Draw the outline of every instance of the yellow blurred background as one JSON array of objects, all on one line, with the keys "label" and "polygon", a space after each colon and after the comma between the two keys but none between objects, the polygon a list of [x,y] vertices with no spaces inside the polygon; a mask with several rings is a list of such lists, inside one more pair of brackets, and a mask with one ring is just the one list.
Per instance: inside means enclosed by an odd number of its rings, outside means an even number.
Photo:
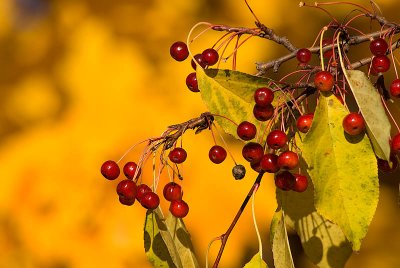
[{"label": "yellow blurred background", "polygon": [[[181,122],[199,115],[206,110],[199,95],[189,91],[185,84],[186,75],[191,71],[190,62],[177,63],[169,57],[169,47],[174,41],[184,40],[191,27],[199,20],[253,28],[253,18],[243,1],[213,0],[114,0],[0,0],[0,252],[0,267],[150,267],[146,260],[143,247],[143,224],[146,211],[136,203],[133,207],[120,206],[115,190],[116,182],[105,181],[99,173],[102,162],[109,159],[117,159],[133,144],[143,139],[161,134],[168,125]],[[183,140],[189,156],[183,167],[185,200],[190,204],[190,212],[185,221],[192,236],[199,259],[203,266],[208,242],[225,231],[252,184],[255,173],[248,168],[248,174],[244,180],[236,181],[231,177],[232,160],[217,166],[208,161],[208,150],[213,144],[211,134],[205,132],[197,136],[189,132]],[[400,220],[396,177],[383,178],[381,198],[377,213],[360,253],[353,254],[347,267],[400,267]],[[298,8],[298,1],[271,1],[249,0],[251,5],[261,21],[281,34],[286,35],[299,47],[311,45],[320,27],[327,22],[326,16],[315,10]],[[241,267],[257,250],[257,243],[249,208],[247,209],[231,236],[221,262],[221,267]],[[276,45],[264,40],[253,38],[239,51],[238,70],[255,73],[255,62],[271,59],[285,52]],[[272,266],[267,233],[271,217],[276,207],[273,179],[266,177],[257,195],[256,213],[263,236],[268,263]],[[191,49],[199,52],[213,44],[221,34],[209,33],[196,40]],[[398,2],[387,0],[379,4],[386,16],[392,20],[398,17]],[[291,237],[296,248],[295,253],[297,267],[313,267],[302,255],[298,239]],[[234,155],[241,163],[240,145],[227,137]],[[128,155],[125,161],[136,161],[140,154],[141,147]],[[151,171],[149,167],[144,170],[144,180],[152,181]],[[350,9],[344,7],[333,9],[339,17]],[[210,259],[216,256],[218,245],[212,247]],[[169,178],[163,177],[160,184],[166,183]]]}]

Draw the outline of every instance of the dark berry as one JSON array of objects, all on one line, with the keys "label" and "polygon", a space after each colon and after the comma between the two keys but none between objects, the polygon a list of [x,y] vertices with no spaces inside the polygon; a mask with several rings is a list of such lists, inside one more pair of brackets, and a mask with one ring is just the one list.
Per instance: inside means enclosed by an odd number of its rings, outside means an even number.
[{"label": "dark berry", "polygon": [[297,60],[301,63],[308,63],[311,59],[311,54],[310,50],[306,48],[302,48],[297,51],[296,56]]},{"label": "dark berry", "polygon": [[278,156],[274,154],[265,154],[262,158],[260,164],[262,170],[269,173],[276,173],[278,170],[279,172],[278,160]]},{"label": "dark berry", "polygon": [[174,182],[169,182],[164,186],[163,193],[164,198],[168,201],[178,200],[182,198],[182,190],[180,185]]},{"label": "dark berry", "polygon": [[268,105],[271,104],[274,98],[274,94],[271,89],[263,87],[264,88],[259,88],[255,91],[254,96],[255,103],[260,106],[264,106],[263,107]]},{"label": "dark berry", "polygon": [[128,198],[125,197],[120,195],[119,198],[119,202],[124,205],[129,206],[133,205],[135,201],[135,198],[132,199]]},{"label": "dark berry", "polygon": [[397,134],[392,138],[391,143],[391,150],[395,153],[399,154],[400,152],[400,133]]},{"label": "dark berry", "polygon": [[141,185],[137,186],[137,190],[136,199],[140,202],[143,196],[148,192],[152,192],[152,191],[148,185],[144,184],[139,184]]},{"label": "dark berry", "polygon": [[[328,59],[332,57],[333,53],[333,49],[331,47],[330,49],[326,51],[323,53],[323,57]],[[333,45],[333,39],[331,38],[327,38],[329,39],[323,39],[322,44],[323,47],[330,45]]]},{"label": "dark berry", "polygon": [[222,163],[226,158],[227,154],[226,150],[222,147],[218,145],[216,145],[212,147],[211,148],[209,151],[209,158],[213,163],[218,164]]},{"label": "dark berry", "polygon": [[194,60],[196,60],[197,63],[203,68],[204,68],[208,65],[204,62],[202,55],[203,54],[197,54],[193,57],[195,58],[191,60],[191,65],[194,70],[198,69],[197,68],[197,66]]},{"label": "dark berry", "polygon": [[233,167],[232,172],[233,175],[236,180],[240,180],[244,178],[245,177],[246,171],[245,167],[242,165],[238,164]]},{"label": "dark berry", "polygon": [[282,152],[278,157],[278,166],[283,169],[288,169],[290,170],[296,168],[298,165],[299,160],[298,155],[298,154],[292,151],[284,151],[286,152]]},{"label": "dark berry", "polygon": [[174,43],[173,43],[170,48],[170,55],[177,61],[182,61],[184,60],[188,57],[189,53],[187,46],[184,42],[178,41]]},{"label": "dark berry", "polygon": [[173,216],[178,217],[176,218],[181,218],[185,217],[188,213],[189,211],[189,207],[187,203],[185,201],[181,200],[173,200],[170,204],[169,210]]},{"label": "dark berry", "polygon": [[256,126],[250,122],[246,121],[244,121],[240,123],[237,128],[237,135],[243,140],[247,141],[252,139],[255,138],[257,131]]},{"label": "dark berry", "polygon": [[310,114],[308,114],[300,116],[297,120],[296,125],[298,130],[303,133],[307,133],[311,127],[312,122],[313,120],[314,114],[312,113]]},{"label": "dark berry", "polygon": [[285,146],[287,142],[287,136],[283,131],[279,130],[274,130],[270,132],[267,137],[267,145],[272,149],[277,149],[281,148]]},{"label": "dark berry", "polygon": [[197,77],[195,72],[191,73],[186,77],[186,84],[190,91],[191,90],[193,92],[199,92],[198,85]]},{"label": "dark berry", "polygon": [[260,162],[262,157],[264,153],[263,147],[258,143],[252,142],[250,142],[243,146],[242,153],[243,157],[249,162],[251,163],[255,163]]},{"label": "dark berry", "polygon": [[385,55],[388,48],[388,45],[386,41],[382,38],[377,38],[372,41],[371,40],[370,46],[370,50],[373,55],[378,56]]},{"label": "dark berry", "polygon": [[[139,176],[141,174],[141,170],[137,165],[135,162],[127,162],[124,167],[123,170],[123,171],[125,175],[128,179],[133,179],[134,177],[135,176],[135,178]],[[136,177],[135,174],[136,172],[137,172]]]},{"label": "dark berry", "polygon": [[288,171],[284,171],[275,175],[275,183],[276,187],[282,190],[287,191],[291,190],[294,184],[295,180],[295,176],[291,173]]},{"label": "dark berry", "polygon": [[141,204],[144,208],[152,210],[158,207],[160,202],[160,200],[157,194],[153,192],[146,192],[142,197],[140,202]]},{"label": "dark berry", "polygon": [[253,170],[257,172],[261,172],[262,171],[261,167],[260,162],[253,162],[255,163],[250,163],[250,165]]},{"label": "dark berry", "polygon": [[320,72],[316,73],[314,80],[314,84],[317,89],[321,91],[329,91],[333,88],[334,84],[334,80],[333,76],[330,72],[326,71],[318,71]]},{"label": "dark berry", "polygon": [[345,132],[348,134],[353,136],[362,133],[365,129],[365,123],[363,118],[362,115],[359,114],[355,112],[354,112],[345,116],[345,117],[342,124]]},{"label": "dark berry", "polygon": [[207,66],[211,66],[217,63],[219,58],[219,55],[217,51],[211,48],[207,49],[202,52],[202,57]]},{"label": "dark berry", "polygon": [[383,73],[389,70],[390,68],[390,62],[389,58],[385,55],[380,55],[382,56],[375,56],[372,61],[372,68],[378,73]]},{"label": "dark berry", "polygon": [[110,180],[114,180],[118,177],[120,173],[120,169],[118,165],[115,161],[109,160],[105,162],[104,162],[101,167],[101,173],[106,179]]},{"label": "dark berry", "polygon": [[292,190],[298,192],[303,192],[307,189],[308,185],[308,178],[305,176],[301,174],[293,174],[295,178],[295,180],[292,186]]},{"label": "dark berry", "polygon": [[172,162],[178,164],[182,163],[186,160],[187,156],[187,155],[186,151],[183,148],[177,147],[172,150],[171,150],[169,154],[169,158],[171,161]]},{"label": "dark berry", "polygon": [[137,194],[137,188],[136,184],[132,180],[126,179],[118,183],[116,190],[118,195],[121,196],[126,199],[135,199]]},{"label": "dark berry", "polygon": [[390,92],[393,97],[395,97],[400,98],[400,79],[397,79],[393,80],[390,86]]},{"label": "dark berry", "polygon": [[274,108],[272,104],[268,104],[267,106],[260,106],[256,104],[253,109],[253,114],[256,119],[260,121],[266,121],[272,118],[274,114]]},{"label": "dark berry", "polygon": [[388,161],[377,158],[377,162],[379,170],[383,172],[384,173],[388,173],[392,172],[396,170],[398,166],[398,162],[397,157],[393,154],[390,155],[391,167],[388,162]]}]

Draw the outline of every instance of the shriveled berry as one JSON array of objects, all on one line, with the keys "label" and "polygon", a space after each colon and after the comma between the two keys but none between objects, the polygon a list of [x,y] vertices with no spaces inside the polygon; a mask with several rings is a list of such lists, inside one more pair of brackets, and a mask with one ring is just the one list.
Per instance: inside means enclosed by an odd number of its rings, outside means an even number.
[{"label": "shriveled berry", "polygon": [[376,56],[385,55],[388,48],[388,45],[386,41],[382,38],[377,38],[372,41],[371,40],[370,46],[370,50],[372,54]]},{"label": "shriveled berry", "polygon": [[267,145],[272,149],[277,149],[281,148],[285,146],[287,142],[287,136],[283,131],[279,130],[274,130],[270,132],[267,137]]},{"label": "shriveled berry", "polygon": [[183,148],[177,147],[170,151],[169,156],[170,161],[177,164],[183,163],[186,159],[187,158],[187,154],[185,150]]},{"label": "shriveled berry", "polygon": [[398,168],[398,162],[397,157],[393,154],[391,154],[390,156],[391,166],[388,162],[388,161],[377,158],[378,169],[384,173],[390,173],[394,171]]},{"label": "shriveled berry", "polygon": [[250,122],[246,121],[244,121],[240,123],[237,128],[237,135],[243,140],[247,141],[255,138],[257,131],[257,129],[255,125]]},{"label": "shriveled berry", "polygon": [[311,126],[313,119],[314,115],[312,112],[311,114],[307,114],[300,116],[297,120],[296,125],[299,131],[303,133],[307,133],[311,127]]},{"label": "shriveled berry", "polygon": [[272,103],[272,102],[274,98],[274,94],[272,90],[268,88],[264,87],[260,88],[259,88],[255,91],[254,96],[255,103],[260,106],[264,107]]},{"label": "shriveled berry", "polygon": [[[125,176],[129,179],[133,179],[134,177],[135,176],[135,178],[141,175],[141,170],[137,165],[135,162],[127,162],[124,167],[123,170]],[[136,176],[135,175],[135,173],[137,173]]]},{"label": "shriveled berry", "polygon": [[372,68],[378,73],[383,73],[389,70],[390,68],[390,62],[389,58],[385,55],[380,55],[382,56],[375,56],[372,60]]},{"label": "shriveled berry", "polygon": [[395,97],[400,98],[400,79],[397,79],[393,80],[390,86],[390,92],[393,97]]},{"label": "shriveled berry", "polygon": [[308,178],[305,176],[301,174],[293,174],[295,178],[295,180],[292,186],[292,190],[298,192],[303,192],[307,189],[308,185]]},{"label": "shriveled berry", "polygon": [[345,132],[348,134],[353,136],[362,133],[365,129],[365,123],[363,118],[362,115],[359,114],[355,112],[353,112],[349,114],[345,116],[345,117],[342,124]]},{"label": "shriveled berry", "polygon": [[137,188],[136,183],[129,179],[125,179],[118,183],[116,190],[118,195],[121,196],[126,199],[135,199],[137,194]]},{"label": "shriveled berry", "polygon": [[120,169],[118,165],[115,161],[109,160],[105,162],[104,162],[101,167],[101,173],[106,179],[110,180],[114,180],[118,177],[120,173]]},{"label": "shriveled berry", "polygon": [[160,200],[157,194],[153,192],[146,192],[142,197],[140,202],[141,204],[144,208],[152,210],[157,208],[159,206]]},{"label": "shriveled berry", "polygon": [[207,65],[203,59],[202,54],[197,54],[193,57],[195,58],[191,60],[191,65],[194,70],[198,69],[197,68],[197,66],[194,60],[196,60],[197,63],[203,68],[205,68]]},{"label": "shriveled berry", "polygon": [[185,201],[181,200],[173,200],[170,204],[169,210],[173,216],[177,217],[178,218],[183,218],[187,215],[189,211],[189,207],[188,205]]},{"label": "shriveled berry", "polygon": [[186,84],[190,91],[191,90],[193,92],[199,92],[197,77],[195,72],[191,72],[186,78]]},{"label": "shriveled berry", "polygon": [[282,190],[287,191],[291,190],[294,184],[295,180],[295,178],[293,174],[288,171],[284,171],[275,175],[275,183],[276,187]]},{"label": "shriveled berry", "polygon": [[393,152],[394,153],[400,154],[400,133],[399,133],[394,136],[393,137],[391,141],[391,149]]},{"label": "shriveled berry", "polygon": [[222,163],[226,158],[227,154],[226,150],[222,147],[222,146],[216,145],[212,147],[211,148],[209,151],[209,158],[213,163],[218,164]]},{"label": "shriveled berry", "polygon": [[169,182],[164,186],[163,193],[164,198],[168,201],[178,200],[182,198],[182,189],[180,185],[174,182]]},{"label": "shriveled berry", "polygon": [[299,160],[298,155],[298,154],[292,151],[284,151],[286,152],[282,152],[278,157],[278,166],[282,169],[288,169],[290,170],[296,168],[298,165]]},{"label": "shriveled berry", "polygon": [[207,66],[211,66],[217,63],[219,58],[219,55],[217,51],[211,48],[207,49],[202,52],[202,57]]},{"label": "shriveled berry", "polygon": [[330,72],[326,71],[318,71],[320,72],[316,73],[314,80],[314,84],[317,89],[321,91],[331,91],[334,85],[334,80],[333,76]]},{"label": "shriveled berry", "polygon": [[260,162],[262,157],[264,153],[262,152],[264,151],[262,146],[258,143],[254,142],[250,142],[243,146],[242,153],[243,157],[249,162],[251,163],[255,163]]},{"label": "shriveled berry", "polygon": [[311,59],[311,54],[310,50],[306,48],[302,48],[297,51],[296,56],[297,60],[301,63],[308,63]]},{"label": "shriveled berry", "polygon": [[269,104],[265,106],[260,106],[257,104],[256,104],[253,109],[253,114],[256,119],[260,121],[266,121],[272,118],[274,114],[274,108],[272,104]]},{"label": "shriveled berry", "polygon": [[233,167],[232,172],[233,175],[236,180],[240,180],[244,178],[245,177],[246,171],[245,167],[242,165],[238,164]]},{"label": "shriveled berry", "polygon": [[278,165],[278,156],[274,154],[265,154],[262,158],[260,164],[262,170],[269,173],[276,173],[280,169]]},{"label": "shriveled berry", "polygon": [[148,185],[144,184],[141,184],[137,186],[137,190],[136,199],[140,202],[143,196],[148,192],[152,192],[152,191]]},{"label": "shriveled berry", "polygon": [[173,43],[170,48],[170,55],[177,61],[182,61],[184,60],[188,57],[189,53],[187,46],[184,42],[178,41],[174,43]]}]

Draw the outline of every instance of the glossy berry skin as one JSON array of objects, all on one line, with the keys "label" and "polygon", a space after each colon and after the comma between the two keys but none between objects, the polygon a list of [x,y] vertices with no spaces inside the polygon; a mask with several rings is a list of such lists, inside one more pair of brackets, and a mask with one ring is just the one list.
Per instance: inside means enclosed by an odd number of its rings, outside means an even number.
[{"label": "glossy berry skin", "polygon": [[227,154],[226,150],[221,146],[218,145],[214,145],[209,151],[209,158],[213,163],[218,164],[222,163],[226,158]]},{"label": "glossy berry skin", "polygon": [[334,80],[333,76],[330,72],[326,71],[318,71],[320,72],[316,73],[314,80],[314,84],[317,89],[321,91],[331,91],[334,85]]},{"label": "glossy berry skin", "polygon": [[386,41],[382,38],[377,38],[372,41],[371,41],[370,45],[370,49],[371,53],[375,56],[378,56],[385,55],[388,48],[388,45]]},{"label": "glossy berry skin", "polygon": [[243,157],[249,162],[252,163],[256,163],[260,162],[262,157],[264,153],[263,147],[258,143],[254,142],[250,142],[243,146],[242,153]]},{"label": "glossy berry skin", "polygon": [[260,172],[262,171],[261,167],[260,162],[253,162],[255,163],[250,163],[251,168],[255,171],[259,173]]},{"label": "glossy berry skin", "polygon": [[232,170],[232,175],[234,176],[235,180],[240,180],[244,178],[246,173],[246,170],[244,166],[239,164],[237,165],[235,165]]},{"label": "glossy berry skin", "polygon": [[349,114],[345,116],[345,117],[342,124],[345,132],[350,135],[352,136],[357,135],[364,132],[365,128],[365,123],[363,118],[362,115],[359,114],[355,112],[353,112]]},{"label": "glossy berry skin", "polygon": [[268,104],[267,106],[260,106],[256,104],[253,109],[253,114],[256,119],[260,121],[266,121],[272,118],[274,114],[274,108],[272,104]]},{"label": "glossy berry skin", "polygon": [[120,169],[118,165],[115,161],[109,160],[105,162],[104,162],[101,167],[101,173],[106,179],[110,180],[114,180],[118,177],[120,173]]},{"label": "glossy berry skin", "polygon": [[240,123],[237,128],[237,134],[242,140],[246,141],[254,139],[256,135],[257,131],[257,129],[255,125],[250,122],[246,121],[244,121]]},{"label": "glossy berry skin", "polygon": [[168,201],[178,200],[182,198],[182,190],[180,185],[174,182],[169,182],[164,186],[163,193],[164,198]]},{"label": "glossy berry skin", "polygon": [[160,200],[157,194],[153,192],[146,192],[142,197],[140,202],[141,204],[144,208],[152,210],[157,208],[159,206]]},{"label": "glossy berry skin", "polygon": [[283,131],[279,130],[274,130],[270,132],[267,137],[267,145],[272,149],[277,149],[281,148],[285,146],[287,142],[287,136]]},{"label": "glossy berry skin", "polygon": [[198,85],[197,77],[195,72],[191,72],[186,78],[186,84],[190,91],[191,90],[193,92],[199,92]]},{"label": "glossy berry skin", "polygon": [[400,133],[397,134],[392,138],[391,143],[391,149],[393,153],[400,154]]},{"label": "glossy berry skin", "polygon": [[123,196],[119,196],[119,202],[124,205],[129,206],[133,205],[135,201],[135,198],[132,199],[126,198]]},{"label": "glossy berry skin", "polygon": [[298,130],[303,133],[307,133],[311,127],[314,115],[312,112],[311,114],[307,114],[300,116],[297,120],[296,125]]},{"label": "glossy berry skin", "polygon": [[170,48],[170,55],[177,61],[183,61],[188,57],[189,53],[187,46],[184,42],[178,41],[174,43],[173,43]]},{"label": "glossy berry skin", "polygon": [[123,170],[125,176],[129,179],[133,179],[135,175],[137,169],[137,173],[135,178],[139,176],[141,174],[141,170],[137,165],[135,162],[127,162],[124,167]]},{"label": "glossy berry skin", "polygon": [[292,190],[298,192],[304,192],[308,187],[308,178],[305,176],[301,174],[293,174],[295,178],[295,180],[292,186]]},{"label": "glossy berry skin", "polygon": [[211,48],[207,49],[202,52],[202,57],[207,66],[211,66],[217,63],[219,58],[219,55],[217,51]]},{"label": "glossy berry skin", "polygon": [[197,68],[197,66],[194,60],[196,60],[197,63],[203,68],[204,68],[208,65],[204,62],[202,55],[203,54],[197,54],[193,57],[195,58],[191,60],[191,65],[194,70],[198,69]]},{"label": "glossy berry skin", "polygon": [[259,88],[255,91],[254,95],[254,99],[256,104],[263,107],[267,106],[272,103],[272,102],[274,98],[274,94],[271,89],[264,87],[263,88]]},{"label": "glossy berry skin", "polygon": [[400,98],[400,79],[397,79],[393,80],[390,86],[390,92],[393,97],[395,97]]},{"label": "glossy berry skin", "polygon": [[170,203],[170,205],[169,210],[173,216],[177,217],[178,218],[183,218],[187,215],[189,211],[189,207],[187,203],[185,201],[181,200],[175,200]]},{"label": "glossy berry skin", "polygon": [[136,184],[132,180],[126,179],[118,183],[116,190],[118,195],[123,197],[125,199],[135,199],[135,198],[137,194],[137,188]]},{"label": "glossy berry skin", "polygon": [[260,163],[261,169],[262,170],[265,172],[271,173],[275,173],[279,171],[278,160],[278,156],[274,154],[265,154],[262,158]]},{"label": "glossy berry skin", "polygon": [[390,61],[388,57],[384,55],[380,55],[382,56],[375,56],[372,60],[372,68],[378,73],[383,73],[389,70],[390,68]]},{"label": "glossy berry skin", "polygon": [[297,167],[299,161],[298,154],[292,151],[285,151],[280,154],[277,161],[279,168],[283,169],[287,169],[291,170]]},{"label": "glossy berry skin", "polygon": [[137,190],[136,199],[140,202],[145,193],[149,192],[153,192],[152,191],[148,185],[145,184],[141,184],[137,186]]},{"label": "glossy berry skin", "polygon": [[310,50],[306,48],[302,48],[297,51],[296,56],[297,60],[301,63],[308,63],[311,59],[311,55],[312,57]]},{"label": "glossy berry skin", "polygon": [[294,184],[295,180],[295,176],[291,173],[288,171],[284,171],[275,175],[275,183],[276,187],[284,191],[288,191],[291,190]]},{"label": "glossy berry skin", "polygon": [[390,155],[390,159],[392,166],[391,168],[388,162],[388,161],[377,158],[378,169],[384,173],[390,173],[394,171],[398,168],[398,161],[395,155],[393,154]]},{"label": "glossy berry skin", "polygon": [[185,150],[183,148],[177,147],[170,151],[169,156],[170,161],[177,164],[183,163],[186,159],[187,158],[187,154]]}]

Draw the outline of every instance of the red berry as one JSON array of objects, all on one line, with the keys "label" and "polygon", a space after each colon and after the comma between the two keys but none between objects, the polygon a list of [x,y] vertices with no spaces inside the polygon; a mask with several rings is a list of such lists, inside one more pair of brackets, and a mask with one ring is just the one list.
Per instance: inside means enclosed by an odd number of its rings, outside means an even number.
[{"label": "red berry", "polygon": [[252,142],[250,142],[243,146],[242,153],[243,157],[249,162],[252,163],[256,163],[260,162],[262,157],[264,153],[263,147],[258,143]]},{"label": "red berry", "polygon": [[[333,39],[331,38],[327,38],[329,39],[323,39],[322,43],[322,47],[328,46],[329,45],[333,45]],[[332,57],[333,53],[333,49],[331,47],[330,49],[326,51],[323,53],[323,57],[328,59]]]},{"label": "red berry", "polygon": [[197,77],[195,72],[193,72],[188,75],[186,79],[186,84],[190,91],[191,90],[193,92],[199,92],[198,85]]},{"label": "red berry", "polygon": [[158,207],[160,202],[160,200],[157,194],[153,192],[146,192],[142,197],[140,202],[141,204],[144,208],[152,210]]},{"label": "red berry", "polygon": [[101,173],[106,179],[110,180],[114,180],[118,177],[120,173],[120,169],[118,165],[115,161],[109,160],[105,162],[104,162],[101,167]]},{"label": "red berry", "polygon": [[308,63],[311,59],[311,54],[310,50],[306,48],[302,48],[297,51],[296,56],[297,60],[301,63]]},{"label": "red berry", "polygon": [[382,38],[377,38],[372,41],[371,40],[370,46],[370,50],[372,54],[376,56],[385,55],[388,48],[388,45],[386,41]]},{"label": "red berry", "polygon": [[292,151],[284,151],[286,152],[282,152],[278,157],[278,166],[283,169],[288,169],[290,170],[296,168],[298,165],[299,160],[298,155],[298,154]]},{"label": "red berry", "polygon": [[141,174],[141,170],[137,165],[135,162],[127,162],[124,167],[123,170],[125,176],[129,179],[133,179],[135,175],[136,171],[137,173],[135,178],[139,176]]},{"label": "red berry", "polygon": [[178,200],[182,198],[182,190],[180,185],[174,182],[169,182],[164,186],[163,193],[164,198],[168,201]]},{"label": "red berry", "polygon": [[295,180],[295,176],[291,173],[288,171],[284,171],[275,175],[275,183],[276,187],[282,190],[286,191],[291,190],[294,184]]},{"label": "red berry", "polygon": [[176,218],[181,218],[185,217],[188,213],[189,211],[189,207],[187,203],[185,201],[181,200],[173,200],[170,204],[169,210],[173,216],[178,217]]},{"label": "red berry", "polygon": [[345,117],[342,124],[345,132],[348,134],[353,136],[362,133],[365,129],[365,123],[363,117],[359,114],[354,112],[345,116]]},{"label": "red berry", "polygon": [[390,61],[388,57],[384,55],[380,55],[382,56],[375,56],[372,61],[372,68],[378,73],[383,73],[389,70],[390,68]]},{"label": "red berry", "polygon": [[397,157],[393,154],[390,155],[390,160],[392,164],[392,166],[391,168],[388,162],[388,161],[377,158],[377,162],[379,170],[385,173],[389,173],[394,171],[396,170],[398,166],[398,162]]},{"label": "red berry", "polygon": [[189,53],[187,46],[184,42],[178,41],[174,43],[173,43],[170,48],[170,55],[177,61],[182,61],[184,60],[188,57]]},{"label": "red berry", "polygon": [[260,106],[256,104],[253,109],[253,114],[256,119],[260,121],[266,121],[272,118],[274,114],[274,108],[272,104],[268,104],[267,106]]},{"label": "red berry", "polygon": [[314,115],[312,112],[311,114],[307,114],[300,116],[297,120],[296,125],[299,131],[303,133],[307,133],[311,127],[311,126],[313,119]]},{"label": "red berry", "polygon": [[278,170],[279,172],[278,160],[278,156],[274,154],[265,154],[262,158],[260,164],[262,170],[269,173],[276,173]]},{"label": "red berry", "polygon": [[191,60],[191,65],[194,70],[198,69],[197,68],[197,66],[194,60],[196,60],[197,63],[203,68],[204,68],[208,65],[204,62],[202,55],[203,54],[197,54],[193,57],[195,58]]},{"label": "red berry", "polygon": [[393,97],[395,97],[400,98],[400,79],[397,79],[393,80],[390,86],[390,92]]},{"label": "red berry", "polygon": [[278,149],[284,147],[287,142],[287,136],[283,131],[279,130],[274,130],[270,132],[267,137],[267,145],[272,149]]},{"label": "red berry", "polygon": [[292,190],[293,190],[297,192],[303,192],[307,189],[308,185],[308,178],[305,176],[301,174],[293,174],[295,178],[294,184],[292,186]]},{"label": "red berry", "polygon": [[177,147],[172,150],[171,150],[169,154],[169,158],[171,162],[179,164],[184,162],[185,161],[187,157],[187,153],[186,152],[183,148]]},{"label": "red berry", "polygon": [[250,163],[250,165],[253,170],[257,172],[261,172],[262,171],[261,167],[260,162],[253,162],[255,163]]},{"label": "red berry", "polygon": [[257,131],[256,126],[250,122],[246,121],[244,121],[240,123],[237,128],[237,135],[243,140],[247,141],[252,139],[255,138]]},{"label": "red berry", "polygon": [[153,192],[152,191],[148,185],[144,184],[139,184],[141,185],[137,186],[137,190],[136,199],[140,202],[145,193],[149,192]]},{"label": "red berry", "polygon": [[400,153],[400,133],[397,134],[392,138],[391,143],[391,150],[395,153]]},{"label": "red berry", "polygon": [[132,180],[126,179],[118,183],[116,190],[118,195],[123,197],[125,199],[135,199],[135,198],[137,194],[137,188],[136,184]]},{"label": "red berry", "polygon": [[222,163],[226,158],[227,154],[226,150],[223,147],[216,145],[212,147],[211,148],[209,151],[209,158],[213,163],[218,164]]},{"label": "red berry", "polygon": [[135,198],[131,199],[127,198],[123,196],[119,196],[119,202],[124,205],[130,206],[134,204],[135,200]]},{"label": "red berry", "polygon": [[272,102],[274,98],[274,94],[271,89],[263,87],[264,88],[259,88],[255,91],[254,96],[255,103],[260,106],[264,106],[263,107],[267,106],[272,103]]},{"label": "red berry", "polygon": [[334,80],[333,76],[330,72],[326,71],[318,71],[320,72],[316,73],[314,80],[314,84],[317,89],[321,91],[329,91],[333,88],[334,84]]},{"label": "red berry", "polygon": [[217,63],[219,58],[219,55],[217,51],[211,48],[207,49],[202,52],[202,57],[207,66],[211,66]]}]

